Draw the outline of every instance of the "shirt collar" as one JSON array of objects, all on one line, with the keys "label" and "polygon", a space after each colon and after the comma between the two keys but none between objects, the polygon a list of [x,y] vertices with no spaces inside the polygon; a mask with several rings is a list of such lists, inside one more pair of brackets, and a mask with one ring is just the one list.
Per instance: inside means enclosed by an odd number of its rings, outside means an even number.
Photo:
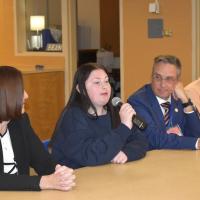
[{"label": "shirt collar", "polygon": [[171,104],[171,96],[166,100],[161,98],[157,96],[156,97],[157,99],[159,104],[165,103],[166,102],[170,102]]}]

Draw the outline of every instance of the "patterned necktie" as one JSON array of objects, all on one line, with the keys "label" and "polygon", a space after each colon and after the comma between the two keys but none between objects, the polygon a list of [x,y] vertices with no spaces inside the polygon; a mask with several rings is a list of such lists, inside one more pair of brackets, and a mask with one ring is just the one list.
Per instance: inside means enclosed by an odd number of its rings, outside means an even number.
[{"label": "patterned necktie", "polygon": [[168,102],[164,102],[166,103],[162,103],[161,106],[163,107],[164,111],[164,119],[165,125],[166,127],[169,123],[170,115],[169,116],[170,107],[170,103]]}]

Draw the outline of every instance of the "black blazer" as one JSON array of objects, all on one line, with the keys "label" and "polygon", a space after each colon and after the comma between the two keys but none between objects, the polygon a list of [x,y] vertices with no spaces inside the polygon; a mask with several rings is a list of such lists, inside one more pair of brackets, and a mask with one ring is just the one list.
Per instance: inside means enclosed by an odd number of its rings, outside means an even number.
[{"label": "black blazer", "polygon": [[[53,173],[55,168],[55,164],[48,153],[44,148],[40,140],[36,135],[31,127],[29,119],[27,114],[23,114],[19,119],[15,120],[11,120],[8,125],[8,129],[10,134],[14,154],[14,158],[17,164],[18,171],[18,175],[10,175],[4,174],[3,169],[3,158],[1,142],[0,143],[0,190],[40,190],[39,183],[42,175],[47,175]],[[29,176],[29,170],[31,166],[37,172],[39,176]]]}]

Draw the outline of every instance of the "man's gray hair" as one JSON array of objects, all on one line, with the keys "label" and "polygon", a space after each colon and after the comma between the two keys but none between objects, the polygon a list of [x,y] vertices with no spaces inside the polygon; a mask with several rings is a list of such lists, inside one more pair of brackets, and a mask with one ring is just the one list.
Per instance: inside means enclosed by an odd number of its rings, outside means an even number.
[{"label": "man's gray hair", "polygon": [[154,67],[159,63],[166,63],[166,64],[168,63],[174,65],[175,65],[175,66],[177,70],[177,77],[179,78],[181,74],[181,68],[182,66],[180,61],[176,56],[170,55],[160,55],[154,58],[153,70],[154,72]]}]

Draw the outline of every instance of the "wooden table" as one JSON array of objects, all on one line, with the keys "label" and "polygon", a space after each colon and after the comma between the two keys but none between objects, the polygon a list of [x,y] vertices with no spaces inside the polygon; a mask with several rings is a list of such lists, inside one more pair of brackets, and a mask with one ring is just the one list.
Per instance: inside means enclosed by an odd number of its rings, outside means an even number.
[{"label": "wooden table", "polygon": [[0,192],[0,198],[3,200],[11,199],[28,200],[91,200],[163,200],[198,200],[200,195],[200,151],[183,151],[162,150],[158,151],[154,151],[148,152],[147,156],[144,159],[122,165],[112,164],[96,167],[89,167],[76,170],[77,179],[76,180],[77,185],[74,190],[67,192],[53,191],[31,192]]}]

